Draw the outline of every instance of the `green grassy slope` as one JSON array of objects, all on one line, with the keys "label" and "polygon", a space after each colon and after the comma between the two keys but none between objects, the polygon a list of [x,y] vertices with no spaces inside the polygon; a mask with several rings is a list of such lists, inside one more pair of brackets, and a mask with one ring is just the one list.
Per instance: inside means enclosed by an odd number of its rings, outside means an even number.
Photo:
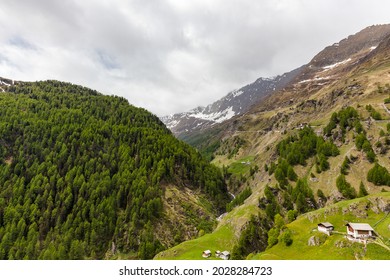
[{"label": "green grassy slope", "polygon": [[[218,250],[222,252],[226,250],[231,252],[238,239],[241,227],[249,218],[252,214],[256,214],[258,210],[255,205],[244,205],[234,209],[226,215],[213,233],[205,235],[196,239],[184,242],[176,246],[158,254],[153,258],[158,260],[167,259],[192,260],[198,260],[202,259],[202,252],[206,250],[210,250],[214,252]],[[210,259],[214,259],[212,256]]]},{"label": "green grassy slope", "polygon": [[[293,232],[293,242],[291,246],[287,246],[280,242],[273,247],[259,254],[248,256],[252,259],[262,260],[269,259],[273,260],[294,259],[339,260],[366,259],[390,259],[390,252],[376,244],[369,243],[366,249],[363,244],[355,243],[348,241],[345,237],[346,230],[345,223],[350,222],[369,223],[387,244],[390,245],[390,215],[378,209],[390,204],[390,193],[386,192],[373,195],[348,201],[343,201],[331,206],[307,213],[301,216],[296,220],[286,226]],[[335,227],[336,233],[330,236],[317,231],[317,224],[326,221],[332,223]],[[317,246],[309,246],[308,241],[313,236],[318,239],[320,244]],[[366,211],[367,206],[371,208]]]}]

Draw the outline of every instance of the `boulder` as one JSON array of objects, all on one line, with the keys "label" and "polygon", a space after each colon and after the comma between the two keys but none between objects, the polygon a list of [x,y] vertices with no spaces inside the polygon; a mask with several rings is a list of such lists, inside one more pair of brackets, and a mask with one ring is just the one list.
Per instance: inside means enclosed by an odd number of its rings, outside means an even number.
[{"label": "boulder", "polygon": [[311,236],[308,241],[308,246],[318,246],[320,245],[320,241],[318,237],[314,236]]}]

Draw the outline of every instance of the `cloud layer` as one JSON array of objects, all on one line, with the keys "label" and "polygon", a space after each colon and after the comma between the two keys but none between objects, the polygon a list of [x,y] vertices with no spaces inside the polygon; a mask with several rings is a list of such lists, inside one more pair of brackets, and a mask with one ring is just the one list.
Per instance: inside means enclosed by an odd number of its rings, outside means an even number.
[{"label": "cloud layer", "polygon": [[2,0],[0,11],[0,76],[18,80],[37,80],[56,79],[84,85],[108,94],[114,94],[126,97],[130,103],[147,109],[158,115],[163,115],[187,110],[200,105],[206,105],[222,97],[232,90],[251,82],[260,76],[267,77],[287,72],[306,63],[317,53],[325,47],[372,24],[387,23],[390,6],[389,1],[307,0],[230,0],[164,0],[136,0],[128,1],[118,0],[48,1],[44,0],[24,1]]}]

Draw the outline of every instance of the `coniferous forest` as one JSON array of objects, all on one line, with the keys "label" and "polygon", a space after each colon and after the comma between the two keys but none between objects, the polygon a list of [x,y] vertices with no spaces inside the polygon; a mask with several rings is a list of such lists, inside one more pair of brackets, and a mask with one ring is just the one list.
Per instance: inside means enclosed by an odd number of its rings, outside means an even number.
[{"label": "coniferous forest", "polygon": [[145,110],[133,107],[123,98],[103,95],[95,91],[80,86],[54,81],[45,82],[21,83],[9,87],[8,92],[0,93],[0,259],[103,259],[114,243],[117,251],[131,253],[142,259],[152,258],[156,253],[164,249],[164,245],[153,230],[154,225],[164,214],[163,194],[165,185],[170,184],[193,189],[208,198],[216,212],[224,208],[229,198],[221,171],[204,160],[196,150],[176,139],[156,117]]}]

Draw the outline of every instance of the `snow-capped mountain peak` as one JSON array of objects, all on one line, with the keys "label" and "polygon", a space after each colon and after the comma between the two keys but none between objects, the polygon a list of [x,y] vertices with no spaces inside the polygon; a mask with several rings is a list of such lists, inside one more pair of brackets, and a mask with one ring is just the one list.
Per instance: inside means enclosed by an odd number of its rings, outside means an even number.
[{"label": "snow-capped mountain peak", "polygon": [[259,101],[269,94],[286,86],[292,79],[296,77],[298,71],[297,69],[279,76],[268,78],[259,78],[254,82],[239,89],[234,90],[230,92],[224,97],[217,101],[205,107],[199,106],[187,112],[172,115],[163,117],[161,119],[172,132],[178,136],[184,133],[192,132],[196,130],[201,130],[230,119],[235,116],[245,113],[251,106]]}]

